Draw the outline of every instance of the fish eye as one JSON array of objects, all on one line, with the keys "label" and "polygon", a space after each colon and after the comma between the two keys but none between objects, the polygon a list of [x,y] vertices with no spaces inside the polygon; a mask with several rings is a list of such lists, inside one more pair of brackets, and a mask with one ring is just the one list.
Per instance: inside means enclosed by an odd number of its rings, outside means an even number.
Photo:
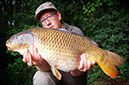
[{"label": "fish eye", "polygon": [[15,39],[18,39],[18,37],[15,37]]}]

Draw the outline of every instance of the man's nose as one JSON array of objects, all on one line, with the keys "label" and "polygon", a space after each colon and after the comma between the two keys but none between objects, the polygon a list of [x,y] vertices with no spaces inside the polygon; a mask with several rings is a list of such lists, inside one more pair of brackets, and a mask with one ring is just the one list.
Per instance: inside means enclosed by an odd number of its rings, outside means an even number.
[{"label": "man's nose", "polygon": [[51,22],[48,18],[46,21],[47,26],[48,26],[52,23]]}]

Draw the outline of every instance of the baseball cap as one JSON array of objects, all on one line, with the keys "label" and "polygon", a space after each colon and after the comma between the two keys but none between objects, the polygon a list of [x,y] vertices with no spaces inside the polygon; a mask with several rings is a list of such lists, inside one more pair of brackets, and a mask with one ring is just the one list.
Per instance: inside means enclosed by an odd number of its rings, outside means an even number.
[{"label": "baseball cap", "polygon": [[42,4],[36,9],[35,14],[35,19],[38,20],[39,20],[39,16],[43,10],[50,9],[58,10],[57,9],[51,2],[46,2]]}]

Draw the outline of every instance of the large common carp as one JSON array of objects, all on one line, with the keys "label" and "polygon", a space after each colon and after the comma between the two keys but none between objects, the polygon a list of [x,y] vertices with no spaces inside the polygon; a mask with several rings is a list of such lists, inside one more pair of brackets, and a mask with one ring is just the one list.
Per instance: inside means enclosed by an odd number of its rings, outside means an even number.
[{"label": "large common carp", "polygon": [[[8,40],[6,41],[6,45],[8,48],[8,50],[16,51],[17,52],[23,52],[26,48],[30,49],[28,48],[32,45],[38,49],[38,53],[50,64],[52,72],[59,80],[61,79],[61,75],[57,69],[67,72],[77,69],[78,65],[78,57],[84,52],[88,60],[93,61],[95,61],[106,74],[112,78],[115,78],[117,75],[117,70],[115,66],[116,65],[120,65],[124,63],[124,61],[120,56],[115,53],[108,51],[104,50],[100,48],[93,43],[96,43],[92,40],[86,37],[73,33],[64,30],[58,29],[54,29],[36,28],[32,28],[30,29],[29,29],[14,35]],[[56,66],[56,67],[54,66],[55,64]]]}]

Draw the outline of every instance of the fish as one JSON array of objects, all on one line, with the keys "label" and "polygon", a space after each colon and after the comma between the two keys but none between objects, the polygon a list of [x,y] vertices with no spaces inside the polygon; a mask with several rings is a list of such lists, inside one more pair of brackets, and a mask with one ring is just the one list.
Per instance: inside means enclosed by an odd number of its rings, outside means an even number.
[{"label": "fish", "polygon": [[[78,68],[79,64],[78,62],[78,58],[81,54],[85,54],[86,58],[91,61],[95,61],[100,67],[103,71],[103,72],[112,78],[116,78],[117,74],[117,70],[115,66],[118,66],[123,64],[124,62],[123,58],[121,57],[117,54],[113,52],[106,50],[101,49],[103,48],[98,47],[97,43],[93,40],[88,37],[84,36],[71,32],[67,31],[63,29],[51,29],[39,27],[35,27],[37,28],[31,28],[13,35],[13,36],[6,41],[6,45],[8,49],[9,50],[21,53],[27,48],[28,50],[32,50],[30,48],[32,45],[37,48],[38,52],[42,57],[44,59],[48,62],[51,67],[51,70],[54,76],[59,80],[61,80],[62,75],[61,74],[58,70],[58,69],[63,71],[65,72],[69,72],[74,70]],[[32,64],[31,53],[29,56],[30,60],[30,67]]]}]

